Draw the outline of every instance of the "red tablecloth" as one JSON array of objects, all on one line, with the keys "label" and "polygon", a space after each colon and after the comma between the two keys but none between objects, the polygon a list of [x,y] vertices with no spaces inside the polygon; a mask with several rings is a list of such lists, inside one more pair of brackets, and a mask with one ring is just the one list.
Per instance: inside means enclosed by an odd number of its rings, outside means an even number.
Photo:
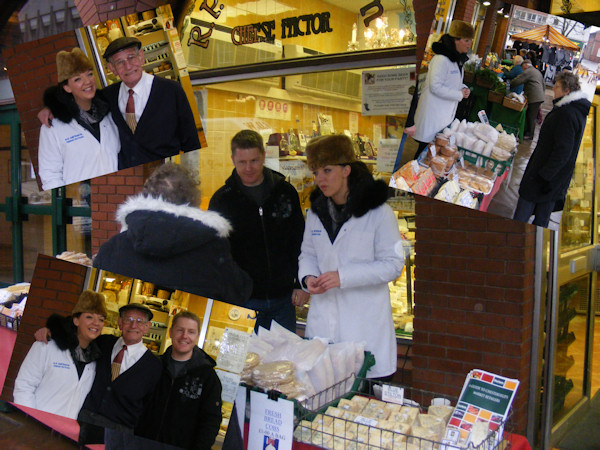
[{"label": "red tablecloth", "polygon": [[10,362],[17,334],[17,332],[13,330],[8,329],[4,327],[0,327],[0,394],[2,390]]},{"label": "red tablecloth", "polygon": [[481,211],[486,212],[488,208],[491,201],[498,191],[500,187],[504,181],[508,176],[510,171],[509,167],[501,176],[497,177],[492,189],[489,194],[485,195],[482,200],[479,209]]}]

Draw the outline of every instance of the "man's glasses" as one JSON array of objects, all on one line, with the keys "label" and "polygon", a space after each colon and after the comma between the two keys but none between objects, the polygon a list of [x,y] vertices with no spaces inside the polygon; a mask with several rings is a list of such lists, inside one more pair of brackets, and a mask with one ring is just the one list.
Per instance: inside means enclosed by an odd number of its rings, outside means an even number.
[{"label": "man's glasses", "polygon": [[139,318],[127,317],[123,317],[122,319],[124,324],[125,323],[131,325],[135,324],[140,325],[144,325],[149,322],[147,321],[149,320]]},{"label": "man's glasses", "polygon": [[136,66],[141,64],[141,62],[139,58],[139,52],[137,52],[133,54],[130,54],[126,57],[122,59],[116,60],[112,60],[112,64],[119,69],[126,66],[124,65],[127,63],[130,65],[136,65]]}]

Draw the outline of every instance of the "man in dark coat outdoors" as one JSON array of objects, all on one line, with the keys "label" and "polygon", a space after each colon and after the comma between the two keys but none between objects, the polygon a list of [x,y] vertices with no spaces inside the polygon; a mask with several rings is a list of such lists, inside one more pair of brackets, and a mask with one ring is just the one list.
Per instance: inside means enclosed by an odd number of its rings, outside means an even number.
[{"label": "man in dark coat outdoors", "polygon": [[514,216],[514,220],[528,221],[531,215],[535,216],[532,224],[547,227],[552,212],[562,210],[574,169],[588,114],[591,104],[585,93],[581,90],[578,77],[572,73],[564,72],[557,75],[554,89],[554,107],[547,115],[541,127],[536,147],[528,163],[520,184],[519,198]]},{"label": "man in dark coat outdoors", "polygon": [[544,78],[541,72],[533,66],[531,60],[525,59],[521,65],[523,72],[512,79],[511,86],[524,85],[524,93],[527,98],[526,123],[524,139],[528,140],[533,138],[539,109],[545,99],[545,85]]}]

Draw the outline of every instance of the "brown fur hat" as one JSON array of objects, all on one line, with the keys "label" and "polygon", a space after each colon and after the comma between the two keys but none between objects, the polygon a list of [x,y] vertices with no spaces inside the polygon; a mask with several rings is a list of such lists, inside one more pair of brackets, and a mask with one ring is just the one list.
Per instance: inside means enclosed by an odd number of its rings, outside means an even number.
[{"label": "brown fur hat", "polygon": [[351,139],[344,135],[326,135],[311,139],[306,148],[307,163],[310,170],[314,170],[327,165],[331,165],[348,164],[357,160],[356,158]]},{"label": "brown fur hat", "polygon": [[80,295],[79,299],[72,312],[72,315],[85,312],[99,314],[107,317],[107,310],[105,304],[105,298],[103,294],[95,292],[90,290],[86,290]]},{"label": "brown fur hat", "polygon": [[474,35],[474,29],[472,25],[467,22],[459,20],[452,21],[448,34],[452,37],[459,39],[473,39]]},{"label": "brown fur hat", "polygon": [[71,52],[65,51],[60,51],[56,56],[56,61],[58,77],[58,84],[74,76],[92,69],[92,64],[80,48],[75,47]]}]

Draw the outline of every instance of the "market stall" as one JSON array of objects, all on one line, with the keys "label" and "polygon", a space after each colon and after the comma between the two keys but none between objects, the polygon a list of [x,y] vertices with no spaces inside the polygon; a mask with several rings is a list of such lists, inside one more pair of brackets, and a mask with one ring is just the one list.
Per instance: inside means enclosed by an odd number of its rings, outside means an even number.
[{"label": "market stall", "polygon": [[392,175],[389,186],[482,211],[486,211],[493,197],[498,191],[501,185],[509,176],[517,145],[516,130],[509,128],[508,133],[501,124],[459,121],[456,119],[450,126],[437,135],[434,142],[429,143],[427,151],[422,153],[418,160],[407,163]]}]

